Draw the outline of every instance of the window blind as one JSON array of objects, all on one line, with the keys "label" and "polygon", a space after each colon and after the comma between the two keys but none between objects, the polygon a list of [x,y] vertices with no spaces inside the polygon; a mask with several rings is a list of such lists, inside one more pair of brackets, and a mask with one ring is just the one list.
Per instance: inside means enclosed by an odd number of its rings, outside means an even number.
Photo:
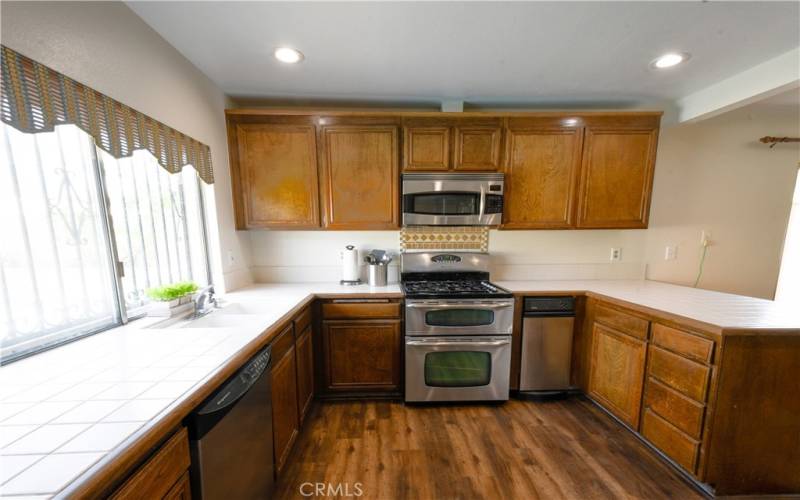
[{"label": "window blind", "polygon": [[213,184],[213,170],[208,146],[166,125],[5,46],[0,45],[0,120],[23,132],[31,133],[52,131],[56,125],[73,124],[92,136],[98,147],[116,158],[130,157],[135,150],[148,150],[157,160],[161,167],[172,173],[180,172],[185,165],[192,165],[202,180]]}]

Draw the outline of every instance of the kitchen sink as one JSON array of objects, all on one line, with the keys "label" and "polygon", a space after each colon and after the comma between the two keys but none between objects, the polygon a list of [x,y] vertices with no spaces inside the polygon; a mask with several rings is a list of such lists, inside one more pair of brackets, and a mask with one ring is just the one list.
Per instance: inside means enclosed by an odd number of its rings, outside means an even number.
[{"label": "kitchen sink", "polygon": [[221,311],[215,311],[197,319],[191,319],[176,327],[179,328],[216,328],[237,327],[246,325],[259,320],[259,316],[252,314],[220,314]]},{"label": "kitchen sink", "polygon": [[[181,328],[227,328],[244,326],[263,319],[263,315],[253,314],[257,309],[255,308],[237,308],[238,304],[231,304],[221,309],[216,309],[205,315],[195,318],[192,313],[185,315],[166,319],[158,322],[148,327],[150,329]],[[245,313],[246,310],[252,313]]]},{"label": "kitchen sink", "polygon": [[259,303],[254,304],[252,303],[243,303],[238,302],[232,303],[224,304],[219,308],[214,311],[214,314],[221,315],[263,315],[265,311],[264,305]]}]

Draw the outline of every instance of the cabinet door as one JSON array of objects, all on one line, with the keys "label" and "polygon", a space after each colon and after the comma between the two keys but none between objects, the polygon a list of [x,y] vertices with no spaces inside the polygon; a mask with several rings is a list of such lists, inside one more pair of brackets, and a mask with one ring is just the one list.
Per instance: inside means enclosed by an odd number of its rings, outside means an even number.
[{"label": "cabinet door", "polygon": [[404,127],[404,149],[403,162],[404,170],[411,170],[434,171],[448,170],[450,166],[450,127]]},{"label": "cabinet door", "polygon": [[508,130],[507,154],[504,228],[517,229],[552,228],[565,228],[573,225],[573,210],[579,170],[582,141],[582,135],[580,129],[548,130],[512,130]]},{"label": "cabinet door", "polygon": [[501,166],[501,141],[502,129],[498,127],[455,127],[455,143],[454,166],[455,170],[497,171]]},{"label": "cabinet door", "polygon": [[325,187],[326,227],[333,229],[393,229],[399,227],[399,184],[397,128],[392,126],[331,126],[323,128],[325,160],[323,164]]},{"label": "cabinet door", "polygon": [[253,124],[237,126],[239,182],[239,189],[234,191],[240,196],[245,228],[283,227],[302,228],[320,227],[318,199],[319,199],[315,131],[313,126]]},{"label": "cabinet door", "polygon": [[312,330],[310,323],[298,337],[296,344],[297,362],[297,385],[299,422],[302,424],[313,399],[313,348],[311,331]]},{"label": "cabinet door", "polygon": [[400,386],[400,369],[401,325],[400,320],[361,320],[357,321],[323,321],[323,338],[327,389],[336,392],[397,392]]},{"label": "cabinet door", "polygon": [[591,228],[643,228],[647,227],[657,140],[657,130],[650,129],[641,130],[586,129],[579,200],[578,227]]},{"label": "cabinet door", "polygon": [[633,428],[638,429],[646,353],[646,342],[615,331],[595,323],[593,329],[593,343],[589,389],[589,394],[610,411]]},{"label": "cabinet door", "polygon": [[289,453],[298,433],[298,415],[296,373],[296,362],[295,349],[293,345],[272,367],[272,389],[273,435],[275,462],[276,471],[280,471],[285,463]]},{"label": "cabinet door", "polygon": [[164,497],[164,500],[192,500],[189,472],[185,472],[183,475]]}]

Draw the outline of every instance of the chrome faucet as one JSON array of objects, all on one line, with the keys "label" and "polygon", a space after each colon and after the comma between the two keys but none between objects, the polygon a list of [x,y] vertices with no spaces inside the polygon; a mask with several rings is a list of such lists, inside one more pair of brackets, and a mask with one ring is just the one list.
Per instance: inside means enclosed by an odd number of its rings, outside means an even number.
[{"label": "chrome faucet", "polygon": [[217,305],[217,300],[215,296],[213,285],[210,285],[198,291],[197,296],[194,301],[194,316],[195,318],[203,316],[211,312]]}]

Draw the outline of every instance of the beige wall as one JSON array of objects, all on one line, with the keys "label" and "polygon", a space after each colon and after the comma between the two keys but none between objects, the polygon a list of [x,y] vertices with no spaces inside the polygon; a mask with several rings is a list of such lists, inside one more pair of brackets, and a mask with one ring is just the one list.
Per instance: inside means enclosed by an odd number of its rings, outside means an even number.
[{"label": "beige wall", "polygon": [[[800,157],[800,146],[783,143],[771,149],[757,140],[764,135],[800,137],[800,107],[756,104],[693,124],[686,124],[662,130],[658,151],[650,223],[646,240],[647,278],[681,284],[692,284],[697,274],[701,249],[701,230],[711,231],[711,241],[699,287],[709,289],[772,299],[775,292],[783,244]],[[678,245],[677,260],[665,261],[664,255],[666,245]]]},{"label": "beige wall", "polygon": [[[592,279],[596,278],[633,279],[644,277],[643,253],[645,232],[641,230],[618,231],[494,231],[490,232],[489,250],[492,254],[492,276],[498,280],[541,279]],[[253,260],[253,273],[256,281],[283,281],[298,282],[335,281],[340,279],[341,264],[339,253],[346,245],[353,244],[363,254],[374,248],[384,249],[396,254],[399,252],[399,231],[268,231],[250,231]],[[622,248],[623,261],[611,264],[609,260],[611,247]],[[395,258],[389,270],[390,280],[397,280],[399,258]],[[362,277],[366,277],[366,269],[362,269]]]},{"label": "beige wall", "polygon": [[[3,44],[53,68],[173,127],[210,146],[216,179],[212,192],[210,235],[216,283],[224,281],[227,288],[234,288],[250,282],[249,246],[246,235],[237,234],[234,230],[224,115],[227,100],[223,93],[203,74],[126,6],[117,2],[4,2],[0,4],[1,27],[0,40]],[[229,264],[228,251],[233,255],[233,264]]]}]

